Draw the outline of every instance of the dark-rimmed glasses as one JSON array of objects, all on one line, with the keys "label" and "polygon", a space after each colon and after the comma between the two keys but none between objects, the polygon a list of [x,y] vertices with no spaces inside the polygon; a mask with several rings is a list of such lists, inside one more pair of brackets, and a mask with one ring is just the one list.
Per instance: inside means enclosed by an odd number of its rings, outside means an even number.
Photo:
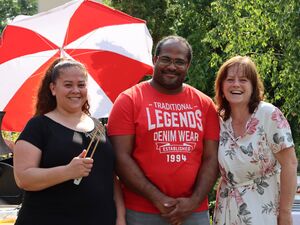
[{"label": "dark-rimmed glasses", "polygon": [[158,56],[158,61],[160,65],[167,66],[171,65],[172,63],[178,68],[182,68],[186,66],[188,62],[182,59],[173,59],[167,56]]}]

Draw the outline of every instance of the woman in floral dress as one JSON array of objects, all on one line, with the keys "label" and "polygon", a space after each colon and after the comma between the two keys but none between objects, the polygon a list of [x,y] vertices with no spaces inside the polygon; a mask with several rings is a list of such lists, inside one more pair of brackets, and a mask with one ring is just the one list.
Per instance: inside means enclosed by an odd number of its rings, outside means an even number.
[{"label": "woman in floral dress", "polygon": [[215,83],[216,101],[220,118],[220,140],[218,157],[221,176],[218,188],[216,205],[214,215],[214,225],[292,225],[291,209],[296,191],[296,179],[297,161],[290,126],[280,110],[271,104],[263,101],[263,86],[256,69],[255,65],[249,57],[235,56],[224,63],[219,70]]}]

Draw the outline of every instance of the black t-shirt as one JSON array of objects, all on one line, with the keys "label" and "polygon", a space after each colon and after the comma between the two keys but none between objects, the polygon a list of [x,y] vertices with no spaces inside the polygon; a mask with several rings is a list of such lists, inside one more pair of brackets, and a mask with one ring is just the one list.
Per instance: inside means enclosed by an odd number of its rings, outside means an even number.
[{"label": "black t-shirt", "polygon": [[[75,185],[72,180],[67,181],[40,191],[26,191],[24,197],[23,203],[16,222],[17,225],[64,225],[68,224],[73,225],[102,225],[115,225],[116,211],[113,196],[113,174],[115,158],[111,145],[106,135],[105,138],[100,141],[93,157],[94,161],[92,170],[88,177],[84,177],[79,185]],[[54,121],[46,116],[37,116],[30,120],[21,134],[18,140],[24,140],[32,144],[41,150],[42,154],[40,164],[40,168],[47,168],[64,165],[68,164],[72,159],[80,154],[83,150],[87,148],[91,139],[91,135],[93,131],[85,133],[76,131],[66,127]],[[94,145],[91,146],[90,154]]]}]

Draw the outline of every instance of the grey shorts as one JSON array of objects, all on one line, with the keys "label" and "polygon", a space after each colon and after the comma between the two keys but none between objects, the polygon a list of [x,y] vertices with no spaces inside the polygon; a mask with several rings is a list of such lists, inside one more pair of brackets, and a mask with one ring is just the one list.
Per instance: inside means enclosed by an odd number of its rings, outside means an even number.
[{"label": "grey shorts", "polygon": [[[162,218],[159,214],[155,214],[139,212],[127,209],[126,210],[126,217],[127,225],[170,225],[169,223]],[[203,211],[199,212],[195,212],[190,215],[184,222],[182,225],[208,225],[210,224],[209,219],[209,215],[208,211]]]}]

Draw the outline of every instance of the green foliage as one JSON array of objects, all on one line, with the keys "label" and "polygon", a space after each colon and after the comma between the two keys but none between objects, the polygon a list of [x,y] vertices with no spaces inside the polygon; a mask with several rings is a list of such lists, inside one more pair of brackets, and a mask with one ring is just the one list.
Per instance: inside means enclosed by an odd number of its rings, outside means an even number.
[{"label": "green foliage", "polygon": [[271,0],[267,1],[259,0],[252,0],[248,1],[238,0],[217,0],[212,2],[211,7],[212,12],[211,19],[215,25],[208,33],[204,41],[212,47],[213,53],[210,64],[216,70],[225,60],[234,55],[247,55],[252,57],[256,63],[264,83],[266,100],[272,103],[281,109],[290,122],[297,150],[298,156],[300,156],[300,148],[299,150],[300,138],[299,134],[300,128],[300,118],[299,114],[300,108],[300,81],[298,80],[300,63],[300,30],[299,26],[300,16],[300,3],[296,0]]},{"label": "green foliage", "polygon": [[113,0],[109,1],[103,2],[115,8],[135,17],[140,18],[146,21],[154,43],[156,43],[164,36],[170,35],[175,33],[177,29],[178,24],[176,21],[180,20],[182,14],[182,8],[179,0],[153,0],[149,1],[131,0],[124,1],[120,0]]},{"label": "green foliage", "polygon": [[1,35],[2,31],[8,22],[18,15],[32,15],[36,13],[37,13],[37,0],[0,0],[0,6],[1,4],[0,11],[0,19],[1,17],[0,24],[0,33]]},{"label": "green foliage", "polygon": [[15,142],[19,136],[20,133],[18,132],[12,132],[6,131],[2,131],[2,133],[1,133],[3,138],[7,140],[9,140]]},{"label": "green foliage", "polygon": [[[16,141],[20,133],[18,132],[13,132],[1,131],[0,134],[5,140],[8,140],[14,142]],[[8,153],[10,154],[4,154],[0,155],[0,161],[4,159],[10,158],[12,155],[12,153]],[[10,147],[11,149],[11,146],[7,146]]]}]

